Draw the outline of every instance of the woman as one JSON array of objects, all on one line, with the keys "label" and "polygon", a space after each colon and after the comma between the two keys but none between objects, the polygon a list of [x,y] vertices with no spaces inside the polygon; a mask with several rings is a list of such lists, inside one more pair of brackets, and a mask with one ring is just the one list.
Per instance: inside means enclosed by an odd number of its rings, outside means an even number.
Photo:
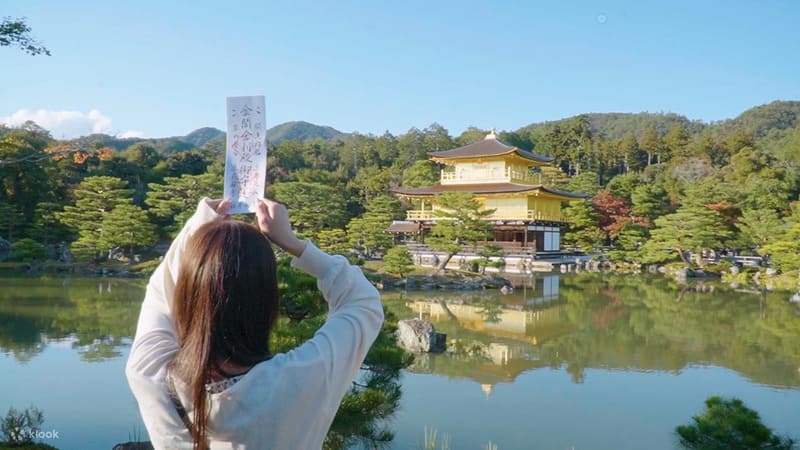
[{"label": "woman", "polygon": [[[125,372],[155,449],[191,448],[200,449],[305,449],[320,448],[341,401],[355,377],[383,322],[383,313],[378,292],[356,267],[350,266],[342,256],[327,255],[308,241],[301,241],[293,234],[285,206],[269,200],[261,200],[257,209],[258,228],[226,218],[230,202],[204,199],[173,243],[149,281]],[[329,306],[328,319],[311,340],[286,354],[270,354],[268,336],[278,314],[278,296],[275,260],[269,240],[293,256],[292,266],[314,276]]]}]

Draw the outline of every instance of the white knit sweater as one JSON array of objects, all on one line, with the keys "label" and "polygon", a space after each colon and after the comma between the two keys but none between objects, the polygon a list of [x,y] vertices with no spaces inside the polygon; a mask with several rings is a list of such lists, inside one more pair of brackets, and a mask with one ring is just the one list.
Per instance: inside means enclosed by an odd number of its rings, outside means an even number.
[{"label": "white knit sweater", "polygon": [[[377,336],[383,320],[383,312],[378,292],[366,279],[358,268],[348,264],[345,258],[326,254],[308,241],[304,254],[292,260],[292,266],[317,278],[318,285],[329,305],[328,319],[312,339],[297,348],[256,365],[236,383],[222,392],[210,395],[209,437],[212,449],[319,449],[342,399],[356,376],[369,348]],[[126,375],[155,449],[191,448],[190,435],[170,400],[165,382],[166,367],[179,350],[171,314],[173,297],[179,262],[189,236],[200,226],[219,217],[204,198],[193,216],[173,242],[163,261],[149,280],[126,370]],[[190,417],[193,415],[188,387],[177,381],[178,394]]]}]

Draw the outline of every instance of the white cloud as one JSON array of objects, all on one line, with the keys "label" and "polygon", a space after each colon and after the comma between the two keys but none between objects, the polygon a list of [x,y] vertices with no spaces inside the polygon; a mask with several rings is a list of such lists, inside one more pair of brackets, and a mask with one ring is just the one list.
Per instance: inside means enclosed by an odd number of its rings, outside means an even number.
[{"label": "white cloud", "polygon": [[119,137],[124,139],[127,138],[143,138],[145,134],[141,131],[129,130],[119,135]]},{"label": "white cloud", "polygon": [[0,122],[10,126],[19,126],[29,120],[50,131],[54,138],[72,138],[95,133],[111,133],[112,119],[99,111],[94,109],[86,113],[78,111],[53,111],[42,109],[35,111],[21,109],[8,116],[0,118]]}]

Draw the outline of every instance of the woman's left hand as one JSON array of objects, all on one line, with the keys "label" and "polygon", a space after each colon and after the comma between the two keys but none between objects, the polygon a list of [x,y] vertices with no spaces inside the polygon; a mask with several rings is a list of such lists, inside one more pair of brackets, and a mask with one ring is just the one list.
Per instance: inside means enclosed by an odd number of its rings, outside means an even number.
[{"label": "woman's left hand", "polygon": [[231,199],[210,199],[212,200],[207,200],[207,204],[219,215],[224,216],[224,219],[228,217],[227,211],[228,212],[231,206]]}]

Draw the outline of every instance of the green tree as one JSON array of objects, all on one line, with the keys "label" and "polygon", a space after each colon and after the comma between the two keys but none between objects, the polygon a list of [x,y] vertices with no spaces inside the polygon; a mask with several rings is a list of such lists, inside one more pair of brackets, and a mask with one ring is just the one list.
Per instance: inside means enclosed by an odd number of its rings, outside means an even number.
[{"label": "green tree", "polygon": [[422,142],[424,147],[430,152],[449,150],[455,147],[454,143],[447,129],[435,122],[423,130]]},{"label": "green tree", "polygon": [[20,235],[22,235],[26,223],[24,215],[17,207],[18,206],[8,203],[0,203],[0,237],[4,237],[7,241],[13,241]]},{"label": "green tree", "polygon": [[645,156],[641,150],[634,134],[632,132],[627,134],[617,143],[617,154],[623,166],[623,173],[627,174],[631,172],[637,172],[642,169]]},{"label": "green tree", "polygon": [[695,199],[690,199],[674,213],[663,216],[655,220],[655,227],[651,232],[650,240],[642,248],[643,255],[648,263],[669,260],[670,254],[678,256],[684,263],[690,264],[686,257],[686,251],[699,252],[706,249],[717,249],[723,247],[725,239],[730,238],[730,232],[720,213],[711,209]]},{"label": "green tree", "polygon": [[639,251],[642,246],[649,238],[650,234],[648,228],[640,223],[627,223],[618,234],[614,244],[614,249],[608,252],[609,259],[617,261],[619,260],[633,262],[640,260],[640,256]]},{"label": "green tree", "polygon": [[578,200],[570,202],[563,212],[564,218],[569,224],[563,238],[565,244],[576,246],[587,252],[602,244],[605,234],[601,229],[598,216],[590,200]]},{"label": "green tree", "polygon": [[681,122],[674,124],[663,138],[664,147],[663,145],[665,155],[664,160],[668,159],[669,156],[674,157],[681,157],[688,156],[688,152],[689,136],[688,132]]},{"label": "green tree", "polygon": [[494,244],[486,244],[477,253],[480,257],[477,262],[481,274],[485,274],[486,267],[491,267],[499,269],[505,266],[504,253],[501,246]]},{"label": "green tree", "polygon": [[393,177],[391,171],[387,168],[381,169],[376,166],[363,167],[358,171],[353,179],[349,184],[349,187],[354,188],[358,193],[362,203],[366,203],[371,199],[379,195],[386,194]]},{"label": "green tree", "polygon": [[587,195],[592,196],[600,189],[597,173],[586,171],[578,175],[574,176],[569,179],[569,183],[567,187],[569,191],[587,194]]},{"label": "green tree", "polygon": [[26,22],[26,18],[21,18],[13,19],[9,17],[4,17],[0,23],[0,47],[10,46],[15,45],[21,50],[31,55],[37,55],[42,54],[50,56],[50,51],[31,36],[31,27]]},{"label": "green tree", "polygon": [[54,202],[41,202],[36,205],[34,216],[34,221],[30,228],[29,236],[46,245],[59,242],[68,241],[72,239],[73,235],[69,227],[60,222],[55,215],[62,210],[62,204]]},{"label": "green tree", "polygon": [[320,231],[317,236],[317,243],[320,249],[331,254],[346,255],[351,251],[351,247],[348,241],[347,233],[341,229],[330,229]]},{"label": "green tree", "polygon": [[418,160],[404,172],[402,185],[408,187],[412,187],[429,186],[437,184],[440,178],[440,172],[433,162],[426,160]]},{"label": "green tree", "polygon": [[737,226],[740,232],[741,241],[747,245],[752,247],[756,247],[765,245],[781,234],[783,227],[783,223],[780,219],[775,211],[771,209],[761,209],[755,210],[747,209],[742,211],[742,215],[737,220]]},{"label": "green tree", "polygon": [[145,203],[149,208],[148,212],[155,218],[160,229],[166,232],[166,236],[173,237],[179,232],[183,225],[194,212],[202,197],[220,198],[222,194],[222,178],[208,173],[200,175],[183,175],[179,178],[171,177],[164,177],[163,184],[149,183]]},{"label": "green tree", "polygon": [[305,236],[315,237],[322,230],[328,228],[342,228],[348,219],[348,215],[346,207],[346,202],[341,191],[333,187],[317,183],[297,182],[285,182],[271,185],[271,195],[275,200],[285,203],[291,212],[292,225]]},{"label": "green tree", "polygon": [[394,197],[386,195],[379,195],[368,201],[365,206],[366,210],[366,214],[380,217],[390,222],[404,217],[405,209],[400,201]]},{"label": "green tree", "polygon": [[100,252],[111,249],[102,245],[100,240],[103,233],[103,219],[118,206],[122,205],[131,204],[131,196],[132,190],[127,188],[127,184],[122,180],[112,177],[99,176],[85,178],[73,193],[76,199],[74,206],[65,206],[63,211],[56,214],[56,218],[66,225],[76,230],[78,234],[78,239],[71,247],[74,254],[81,259],[87,259],[96,258]]},{"label": "green tree", "polygon": [[488,130],[483,129],[472,126],[470,126],[460,135],[456,138],[454,144],[458,146],[464,146],[481,140],[488,134]]},{"label": "green tree", "polygon": [[152,246],[157,241],[157,233],[154,225],[149,222],[147,213],[137,206],[130,204],[120,204],[103,217],[101,232],[97,244],[101,250],[113,249],[118,247],[127,248],[132,256],[135,249]]},{"label": "green tree", "polygon": [[428,241],[429,245],[436,250],[447,252],[439,264],[436,270],[441,271],[445,269],[447,264],[454,255],[461,251],[463,245],[468,244],[475,245],[477,241],[487,239],[493,226],[485,219],[493,214],[495,210],[482,210],[480,204],[471,193],[460,192],[446,192],[435,197],[433,202],[437,205],[436,214],[436,224],[432,227]]},{"label": "green tree", "polygon": [[[4,136],[0,136],[0,204],[5,203],[10,205],[14,213],[22,213],[21,217],[7,217],[4,221],[5,226],[12,224],[17,228],[22,229],[27,227],[34,219],[35,205],[47,197],[51,182],[48,178],[47,170],[50,157],[46,150],[51,141],[49,134],[31,122],[20,128],[9,130]],[[6,210],[7,215],[11,210]]]},{"label": "green tree", "polygon": [[347,227],[350,244],[366,256],[370,256],[376,252],[381,254],[393,245],[393,237],[386,230],[391,224],[393,220],[402,217],[404,211],[401,203],[395,198],[384,195],[380,195],[370,200],[366,205],[367,212],[361,217],[352,219]]},{"label": "green tree", "polygon": [[652,221],[670,211],[670,201],[667,193],[660,184],[654,183],[645,183],[635,187],[631,193],[631,210],[634,215],[647,218]]},{"label": "green tree", "polygon": [[371,257],[376,253],[381,254],[391,247],[394,238],[386,230],[391,223],[391,219],[387,219],[387,217],[374,215],[368,213],[361,217],[352,219],[347,226],[348,239],[351,246],[364,256]]},{"label": "green tree", "polygon": [[646,153],[647,157],[646,165],[649,166],[653,163],[653,157],[657,158],[656,163],[660,162],[660,156],[664,151],[664,142],[654,127],[648,127],[639,142],[639,148]]},{"label": "green tree", "polygon": [[405,246],[398,246],[389,249],[383,259],[385,263],[384,270],[388,273],[402,278],[404,277],[413,270],[413,260],[411,254]]},{"label": "green tree", "polygon": [[606,189],[611,192],[615,196],[630,201],[634,189],[642,185],[638,176],[634,174],[627,174],[625,175],[617,175],[608,182]]},{"label": "green tree", "polygon": [[794,223],[783,233],[776,237],[769,243],[758,249],[759,254],[769,257],[770,262],[779,269],[785,272],[800,269],[800,223]]},{"label": "green tree", "polygon": [[681,446],[687,449],[696,450],[789,450],[795,448],[794,441],[789,438],[776,435],[770,428],[763,424],[758,413],[744,405],[742,401],[736,398],[728,399],[712,396],[705,401],[706,409],[702,414],[693,417],[693,424],[677,426],[676,431]]}]

